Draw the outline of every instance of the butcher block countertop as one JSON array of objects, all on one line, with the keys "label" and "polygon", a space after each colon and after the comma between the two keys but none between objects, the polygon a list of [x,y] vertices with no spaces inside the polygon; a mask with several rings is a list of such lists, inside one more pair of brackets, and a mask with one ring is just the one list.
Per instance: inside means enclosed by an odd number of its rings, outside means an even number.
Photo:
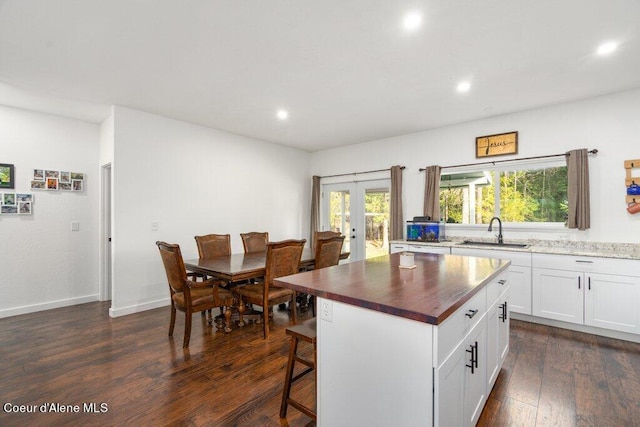
[{"label": "butcher block countertop", "polygon": [[415,269],[404,269],[399,267],[400,254],[393,254],[349,263],[279,278],[274,280],[275,285],[284,287],[323,298],[435,325],[441,323],[480,290],[509,267],[510,262],[506,260],[449,255],[425,254],[415,253]]}]

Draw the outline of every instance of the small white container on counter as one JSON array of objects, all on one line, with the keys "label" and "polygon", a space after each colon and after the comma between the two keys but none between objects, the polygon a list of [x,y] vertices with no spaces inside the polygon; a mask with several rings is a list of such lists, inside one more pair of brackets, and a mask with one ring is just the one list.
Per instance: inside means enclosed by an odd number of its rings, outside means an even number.
[{"label": "small white container on counter", "polygon": [[402,268],[415,268],[415,264],[414,253],[412,252],[403,252],[401,253],[400,254],[400,263],[399,267]]}]

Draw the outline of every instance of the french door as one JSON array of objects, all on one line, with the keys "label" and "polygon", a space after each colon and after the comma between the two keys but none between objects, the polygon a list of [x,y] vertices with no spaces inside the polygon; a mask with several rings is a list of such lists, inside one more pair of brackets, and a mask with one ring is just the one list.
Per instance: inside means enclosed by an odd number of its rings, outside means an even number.
[{"label": "french door", "polygon": [[322,185],[322,212],[321,229],[341,232],[345,237],[343,250],[351,252],[349,260],[355,261],[382,255],[388,254],[389,226],[389,199],[390,179],[329,184]]}]

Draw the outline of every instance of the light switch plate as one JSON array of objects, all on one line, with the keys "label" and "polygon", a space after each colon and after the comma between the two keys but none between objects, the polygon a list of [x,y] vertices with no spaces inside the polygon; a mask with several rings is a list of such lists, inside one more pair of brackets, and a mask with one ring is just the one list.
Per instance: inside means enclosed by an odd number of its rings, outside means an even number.
[{"label": "light switch plate", "polygon": [[159,227],[160,225],[158,221],[153,221],[151,224],[151,231],[159,231]]}]

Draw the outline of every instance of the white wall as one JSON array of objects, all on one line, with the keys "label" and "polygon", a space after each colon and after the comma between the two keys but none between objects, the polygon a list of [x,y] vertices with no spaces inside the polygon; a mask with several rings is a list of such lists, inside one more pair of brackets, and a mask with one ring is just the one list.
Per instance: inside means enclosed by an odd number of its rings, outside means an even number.
[{"label": "white wall", "polygon": [[[517,130],[520,136],[518,157],[552,154],[583,147],[600,149],[599,154],[591,159],[592,229],[545,234],[542,238],[567,238],[573,240],[639,243],[640,216],[626,213],[623,160],[640,158],[640,120],[640,89],[622,93],[428,131],[313,153],[297,150],[120,107],[101,125],[0,106],[0,162],[16,165],[17,191],[29,191],[31,169],[40,168],[86,172],[87,181],[84,193],[35,191],[34,215],[28,216],[0,215],[0,317],[2,317],[98,299],[100,165],[112,161],[114,217],[112,221],[114,242],[112,315],[121,315],[168,303],[167,284],[154,241],[163,240],[181,244],[185,258],[198,256],[193,235],[211,233],[231,233],[234,252],[242,251],[239,233],[247,231],[269,231],[272,240],[308,237],[310,176],[386,168],[395,164],[405,165],[404,178],[405,219],[421,214],[424,175],[417,169],[432,164],[448,165],[475,162],[474,147],[475,136]],[[506,228],[506,238],[531,238],[540,235]],[[80,221],[80,232],[71,232],[70,221]],[[151,221],[159,221],[160,231],[151,232]],[[483,226],[475,233],[489,238]]]},{"label": "white wall", "polygon": [[[475,137],[485,135],[513,131],[519,131],[519,149],[516,158],[560,153],[579,148],[599,149],[599,153],[590,159],[591,203],[591,229],[586,231],[564,231],[560,233],[529,232],[506,229],[505,238],[558,238],[570,240],[633,243],[640,243],[640,215],[629,215],[626,210],[623,160],[640,158],[640,119],[640,89],[616,94],[483,120],[313,153],[311,157],[311,175],[326,175],[387,168],[396,164],[404,165],[404,208],[405,220],[422,214],[424,175],[419,168],[435,164],[445,166],[478,162],[474,155]],[[479,225],[476,235],[486,237],[492,236]],[[449,226],[447,234],[470,234],[469,230],[457,233]]]},{"label": "white wall", "polygon": [[[0,106],[0,162],[14,164],[16,175],[16,192],[32,192],[36,196],[32,215],[0,215],[0,289],[2,293],[0,300],[0,318],[30,312],[96,300],[98,293],[98,260],[97,256],[98,226],[97,215],[99,180],[98,170],[99,130],[97,125],[56,116]],[[85,172],[85,192],[29,190],[33,168]],[[80,231],[71,232],[71,221],[80,221]]]},{"label": "white wall", "polygon": [[[198,257],[194,236],[211,233],[232,234],[232,251],[243,252],[239,233],[251,231],[269,231],[271,240],[308,237],[311,178],[309,153],[121,107],[114,107],[113,208],[114,212],[112,236],[114,273],[111,315],[116,316],[168,304],[168,292],[166,278],[155,242],[159,240],[180,244],[185,259]],[[152,231],[150,224],[156,220],[159,224],[159,231]]]}]

